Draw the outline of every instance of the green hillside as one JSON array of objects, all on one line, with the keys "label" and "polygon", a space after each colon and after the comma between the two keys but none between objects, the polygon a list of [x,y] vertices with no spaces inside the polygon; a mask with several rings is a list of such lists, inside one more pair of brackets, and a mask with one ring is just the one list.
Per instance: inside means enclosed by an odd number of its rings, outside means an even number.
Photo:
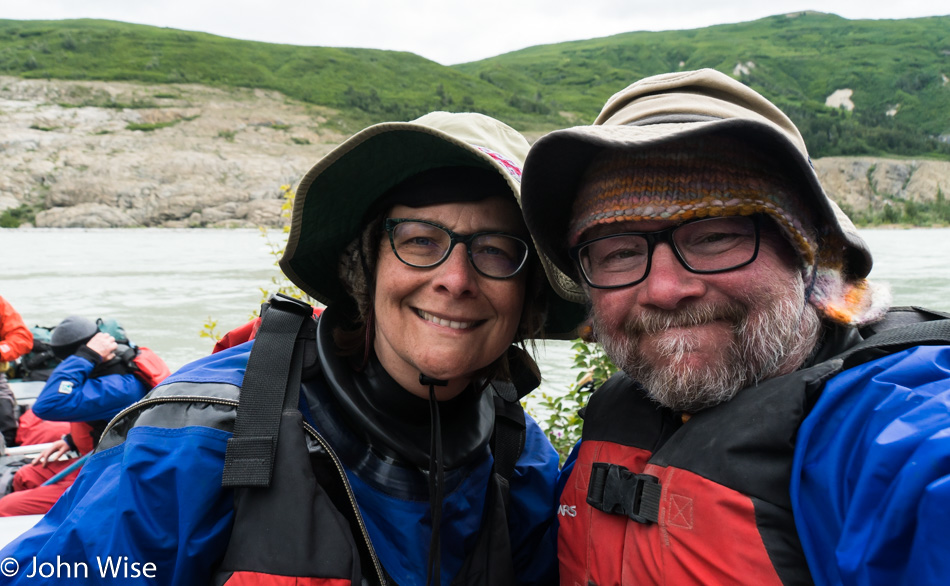
[{"label": "green hillside", "polygon": [[[872,154],[948,156],[950,135],[950,16],[903,20],[853,21],[822,13],[797,13],[742,23],[685,31],[635,32],[599,39],[535,47],[456,67],[461,71],[490,82],[510,93],[536,97],[541,106],[554,110],[582,113],[581,123],[589,123],[609,96],[641,77],[671,71],[708,67],[732,74],[778,104],[799,125],[814,156]],[[825,106],[825,99],[838,89],[853,89],[854,110],[850,113]],[[734,73],[741,63],[746,73]]]},{"label": "green hillside", "polygon": [[235,40],[208,34],[109,21],[87,19],[60,21],[24,21],[0,20],[0,74],[39,78],[138,81],[150,83],[196,83],[220,86],[238,86],[276,90],[303,101],[342,109],[355,125],[384,120],[409,119],[436,109],[477,110],[518,117],[518,110],[506,106],[506,92],[479,79],[410,53],[364,49],[307,47]]},{"label": "green hillside", "polygon": [[[26,77],[203,84],[273,89],[300,100],[340,109],[345,119],[344,128],[352,130],[374,121],[408,119],[435,109],[480,111],[500,118],[523,130],[540,130],[591,122],[608,96],[641,77],[662,72],[710,67],[733,74],[777,103],[800,125],[814,156],[851,155],[931,156],[950,159],[950,16],[888,21],[852,21],[821,13],[801,13],[687,31],[635,32],[599,39],[534,47],[477,62],[447,67],[406,52],[295,46],[234,40],[207,34],[99,20],[43,21],[0,20],[0,74]],[[826,107],[825,99],[838,89],[853,89],[851,112]]]}]

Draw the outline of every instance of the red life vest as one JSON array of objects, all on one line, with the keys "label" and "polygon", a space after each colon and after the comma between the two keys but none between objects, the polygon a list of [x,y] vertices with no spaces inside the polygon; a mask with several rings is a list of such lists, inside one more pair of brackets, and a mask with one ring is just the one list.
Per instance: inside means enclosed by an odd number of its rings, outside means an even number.
[{"label": "red life vest", "polygon": [[809,584],[813,582],[797,532],[789,492],[796,439],[799,427],[819,398],[826,382],[843,370],[912,346],[948,343],[947,322],[933,322],[946,316],[914,309],[892,309],[885,320],[860,333],[869,337],[862,342],[856,331],[840,328],[826,333],[820,353],[811,366],[740,391],[734,399],[696,414],[684,422],[681,416],[653,403],[641,388],[624,375],[616,375],[593,394],[586,409],[582,444],[560,500],[558,549],[561,585],[671,584]]},{"label": "red life vest", "polygon": [[135,356],[131,361],[134,367],[133,372],[146,386],[150,390],[160,383],[171,374],[170,370],[164,361],[149,348],[139,346]]},{"label": "red life vest", "polygon": [[[147,392],[151,390],[171,374],[167,365],[158,355],[146,347],[137,347],[133,349],[123,345],[120,349],[118,360],[113,360],[94,369],[90,376],[92,378],[114,374],[120,375],[132,374],[144,384]],[[96,446],[107,421],[95,421],[81,422],[77,421],[70,424],[70,435],[76,449],[82,454],[92,451]]]},{"label": "red life vest", "polygon": [[[561,585],[678,584],[783,584],[770,555],[774,550],[794,583],[811,581],[795,531],[787,489],[794,445],[792,440],[803,414],[804,385],[774,386],[773,393],[748,392],[719,407],[702,412],[683,424],[679,416],[652,403],[626,376],[616,376],[592,395],[585,414],[584,434],[576,462],[562,494],[558,545]],[[789,399],[770,404],[780,393]],[[591,487],[592,475],[601,493]],[[765,520],[767,532],[759,525]]]},{"label": "red life vest", "polygon": [[[261,323],[261,317],[258,316],[240,326],[228,332],[217,341],[212,350],[212,354],[248,341],[255,338]],[[313,307],[313,317],[316,318],[322,314],[324,308]]]}]

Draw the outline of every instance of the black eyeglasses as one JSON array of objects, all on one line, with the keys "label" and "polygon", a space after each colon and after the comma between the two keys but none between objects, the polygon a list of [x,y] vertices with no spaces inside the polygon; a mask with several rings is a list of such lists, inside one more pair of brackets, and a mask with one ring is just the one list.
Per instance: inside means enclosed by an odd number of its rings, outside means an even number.
[{"label": "black eyeglasses", "polygon": [[727,272],[749,264],[757,257],[760,239],[759,216],[730,216],[693,220],[654,232],[632,232],[613,234],[578,244],[569,250],[570,256],[577,264],[584,279],[591,287],[604,289],[619,288],[637,284],[646,279],[651,267],[653,253],[658,243],[668,243],[681,265],[690,272],[704,274]]},{"label": "black eyeglasses", "polygon": [[496,279],[510,278],[520,272],[526,263],[529,250],[527,242],[516,236],[501,232],[479,232],[468,235],[456,233],[440,225],[424,220],[390,218],[385,221],[384,228],[388,234],[393,251],[398,259],[407,265],[418,268],[431,268],[439,265],[449,257],[455,245],[460,243],[466,245],[469,259],[472,265],[479,274]]}]

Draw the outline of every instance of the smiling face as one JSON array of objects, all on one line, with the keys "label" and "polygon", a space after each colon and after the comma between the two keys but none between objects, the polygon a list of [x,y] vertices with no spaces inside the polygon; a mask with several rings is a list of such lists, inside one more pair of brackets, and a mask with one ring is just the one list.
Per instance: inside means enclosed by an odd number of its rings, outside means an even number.
[{"label": "smiling face", "polygon": [[[698,274],[689,272],[678,262],[668,244],[658,244],[653,254],[653,265],[645,280],[635,285],[617,289],[590,289],[595,334],[616,363],[641,384],[656,401],[675,410],[694,411],[729,400],[739,390],[758,381],[798,369],[815,344],[820,324],[812,306],[805,302],[802,279],[794,253],[770,221],[763,229],[758,257],[749,265],[721,274]],[[621,231],[653,231],[669,227],[671,222],[633,222],[591,230],[583,240]]]},{"label": "smiling face", "polygon": [[[436,387],[437,399],[442,400],[453,397],[463,390],[475,372],[497,360],[513,341],[521,318],[525,295],[524,271],[508,279],[492,279],[479,274],[471,264],[465,245],[456,245],[444,263],[432,268],[415,268],[402,263],[393,252],[384,233],[380,238],[374,298],[375,337],[374,348],[381,363],[390,375],[409,391],[422,397],[428,398],[428,388],[419,384],[419,374],[450,381],[448,387]],[[491,197],[480,201],[415,207],[395,205],[386,217],[427,220],[461,234],[489,231],[500,231],[525,237],[526,233],[518,207],[511,197]]]}]

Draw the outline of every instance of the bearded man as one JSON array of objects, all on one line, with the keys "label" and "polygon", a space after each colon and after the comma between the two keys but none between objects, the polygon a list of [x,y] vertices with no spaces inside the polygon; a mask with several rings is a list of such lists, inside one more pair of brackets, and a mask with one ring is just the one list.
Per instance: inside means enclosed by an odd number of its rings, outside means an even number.
[{"label": "bearded man", "polygon": [[593,125],[552,132],[533,145],[525,164],[522,195],[526,221],[537,243],[576,284],[560,282],[563,297],[589,300],[594,335],[622,371],[594,392],[585,410],[583,434],[563,470],[558,547],[562,584],[651,584],[948,583],[950,573],[950,323],[946,314],[910,308],[888,309],[888,292],[867,282],[872,255],[850,221],[825,194],[813,170],[802,137],[789,118],[762,96],[719,71],[702,70],[654,76],[633,84],[610,99]]}]

